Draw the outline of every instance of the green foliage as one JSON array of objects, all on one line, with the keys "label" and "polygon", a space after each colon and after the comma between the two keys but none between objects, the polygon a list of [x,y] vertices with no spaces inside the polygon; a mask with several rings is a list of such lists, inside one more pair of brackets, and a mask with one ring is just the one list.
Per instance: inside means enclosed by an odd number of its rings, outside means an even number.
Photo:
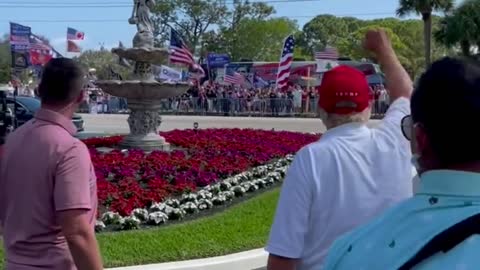
[{"label": "green foliage", "polygon": [[443,12],[448,11],[452,9],[455,1],[449,0],[399,0],[399,6],[396,12],[398,16],[403,17],[413,13],[421,15],[430,14],[434,11],[438,11]]},{"label": "green foliage", "polygon": [[169,26],[174,27],[185,39],[189,44],[192,52],[195,52],[200,45],[203,34],[212,26],[216,24],[221,24],[225,19],[228,13],[228,9],[224,1],[213,0],[165,0],[157,2],[156,7],[152,10],[154,22],[156,30],[157,39],[157,43],[162,43],[165,39],[169,32]]},{"label": "green foliage", "polygon": [[449,48],[459,47],[463,55],[468,56],[472,54],[472,47],[476,46],[480,48],[480,0],[468,0],[464,2],[455,10],[449,15],[442,19],[441,26],[434,34],[436,40]]},{"label": "green foliage", "polygon": [[11,68],[11,59],[10,46],[7,38],[0,40],[0,84],[4,84],[9,82],[11,78],[10,74]]},{"label": "green foliage", "polygon": [[424,45],[425,65],[428,66],[431,61],[431,55],[432,51],[431,47],[432,27],[432,12],[447,12],[452,9],[454,4],[454,0],[399,0],[399,6],[397,10],[397,15],[401,17],[407,16],[408,14],[413,13],[420,14],[424,23]]},{"label": "green foliage", "polygon": [[[111,233],[104,233],[97,235],[105,267],[115,267],[184,260],[217,256],[263,247],[266,243],[272,222],[279,195],[279,189],[274,189],[249,200],[227,209],[223,212],[216,215],[181,224],[156,229]],[[4,269],[3,245],[0,236],[0,269]]]},{"label": "green foliage", "polygon": [[118,57],[106,50],[102,50],[96,51],[92,50],[88,50],[83,52],[79,57],[74,58],[80,62],[82,66],[86,69],[92,68],[96,69],[96,73],[99,80],[106,79],[111,79],[111,67],[117,73],[121,75],[124,79],[128,79],[131,73],[130,70],[118,64]]},{"label": "green foliage", "polygon": [[[223,53],[227,53],[231,56],[233,60],[248,59],[255,61],[278,61],[280,52],[280,48],[282,48],[285,37],[296,32],[297,27],[295,22],[286,18],[273,18],[264,20],[258,19],[244,19],[237,23],[235,30],[225,29],[218,35],[211,37],[208,48],[211,51]],[[225,43],[219,42],[219,38]]]},{"label": "green foliage", "polygon": [[[421,20],[401,20],[394,18],[389,18],[369,20],[361,20],[354,18],[347,17],[343,18],[330,15],[319,15],[303,26],[303,31],[298,34],[296,51],[301,50],[308,59],[312,59],[314,52],[322,49],[326,46],[332,46],[337,48],[342,56],[358,60],[371,57],[362,50],[361,42],[366,29],[382,27],[392,36],[393,44],[402,63],[413,77],[420,74],[425,66],[423,24]],[[448,51],[441,44],[434,42],[432,45],[432,54],[434,60],[445,55]],[[433,29],[439,28],[439,23],[440,19],[436,16],[432,16]]]}]

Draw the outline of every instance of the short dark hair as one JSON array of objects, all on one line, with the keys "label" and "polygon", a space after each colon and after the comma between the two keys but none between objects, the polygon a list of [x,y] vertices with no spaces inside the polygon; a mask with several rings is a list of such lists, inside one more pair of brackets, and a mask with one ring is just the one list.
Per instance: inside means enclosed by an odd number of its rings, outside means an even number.
[{"label": "short dark hair", "polygon": [[43,103],[48,104],[62,104],[71,102],[80,94],[83,88],[84,78],[84,72],[80,66],[74,60],[66,58],[57,58],[49,61],[44,67],[41,80],[38,89],[39,95]]},{"label": "short dark hair", "polygon": [[448,166],[462,164],[480,160],[480,128],[477,124],[480,119],[480,64],[472,59],[447,57],[435,62],[421,77],[411,99],[412,118],[414,122],[422,124],[425,130],[433,151],[441,166]]}]

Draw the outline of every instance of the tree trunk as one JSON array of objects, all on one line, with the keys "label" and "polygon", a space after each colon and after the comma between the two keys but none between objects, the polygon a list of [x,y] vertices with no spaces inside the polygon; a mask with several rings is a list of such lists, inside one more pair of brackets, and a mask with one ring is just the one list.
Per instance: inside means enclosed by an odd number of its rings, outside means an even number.
[{"label": "tree trunk", "polygon": [[460,42],[460,45],[462,53],[465,56],[470,56],[470,49],[471,45],[469,41],[465,40],[464,40]]},{"label": "tree trunk", "polygon": [[425,58],[425,63],[427,69],[430,66],[431,62],[431,46],[432,26],[432,22],[431,13],[423,13],[422,15],[422,19],[424,23],[424,38]]}]

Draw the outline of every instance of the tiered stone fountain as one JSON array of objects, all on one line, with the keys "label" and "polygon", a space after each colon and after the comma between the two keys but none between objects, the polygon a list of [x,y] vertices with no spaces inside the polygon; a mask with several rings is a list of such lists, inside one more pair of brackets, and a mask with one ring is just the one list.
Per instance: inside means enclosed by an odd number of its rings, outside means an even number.
[{"label": "tiered stone fountain", "polygon": [[178,83],[160,82],[155,80],[152,68],[152,64],[161,64],[168,56],[168,49],[154,48],[154,40],[152,23],[150,17],[150,10],[155,4],[154,0],[134,0],[134,8],[129,23],[137,25],[137,32],[133,40],[133,48],[126,49],[122,47],[112,49],[112,52],[118,55],[123,63],[129,65],[132,61],[134,66],[133,75],[133,80],[117,80],[97,81],[95,84],[105,92],[113,96],[126,98],[130,112],[128,123],[130,130],[130,134],[125,137],[120,146],[123,148],[138,148],[146,151],[159,150],[169,151],[170,146],[163,137],[159,135],[159,129],[162,119],[160,112],[161,100],[168,98],[179,96],[187,91],[189,86],[188,83]]}]

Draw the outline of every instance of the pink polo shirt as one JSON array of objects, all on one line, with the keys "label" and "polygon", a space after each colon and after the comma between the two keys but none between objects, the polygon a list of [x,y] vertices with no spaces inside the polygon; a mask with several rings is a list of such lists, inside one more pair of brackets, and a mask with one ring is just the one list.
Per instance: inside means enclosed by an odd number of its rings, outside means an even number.
[{"label": "pink polo shirt", "polygon": [[7,269],[18,270],[48,269],[61,270],[76,270],[65,238],[57,221],[57,212],[75,209],[88,210],[93,231],[96,217],[97,201],[96,180],[88,149],[82,142],[71,135],[76,134],[76,129],[71,120],[58,113],[49,110],[41,109],[32,120],[22,126],[9,135],[0,158],[0,224],[3,228],[4,246],[6,251]]}]

